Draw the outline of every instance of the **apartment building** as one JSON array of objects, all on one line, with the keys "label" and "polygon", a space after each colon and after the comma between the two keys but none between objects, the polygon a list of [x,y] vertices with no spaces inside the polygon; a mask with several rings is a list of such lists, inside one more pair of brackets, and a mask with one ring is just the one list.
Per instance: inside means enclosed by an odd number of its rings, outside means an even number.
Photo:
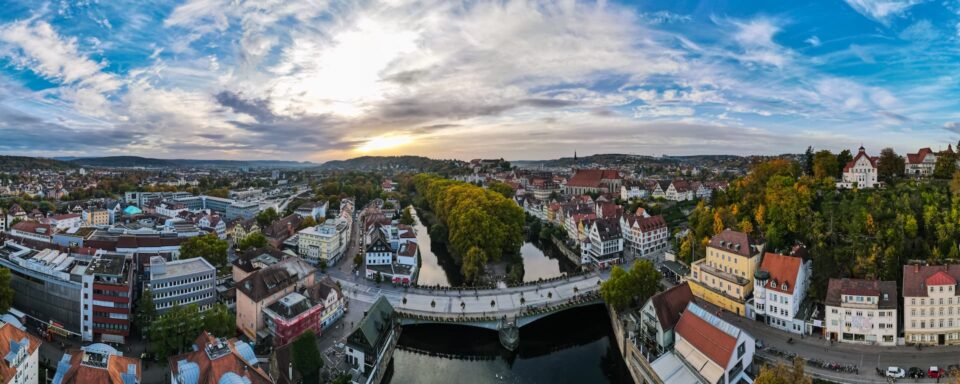
[{"label": "apartment building", "polygon": [[804,319],[797,318],[800,307],[805,298],[810,276],[810,263],[805,261],[800,257],[777,254],[768,252],[764,256],[760,267],[754,275],[753,317],[757,320],[779,329],[798,334],[803,334],[806,330]]},{"label": "apartment building", "polygon": [[90,264],[84,268],[82,275],[81,304],[81,336],[84,341],[98,341],[122,344],[130,333],[130,327],[132,320],[133,288],[135,284],[134,271],[132,259],[120,254],[102,254],[96,256]]},{"label": "apartment building", "polygon": [[0,355],[6,356],[0,363],[0,380],[7,384],[39,384],[39,350],[42,342],[39,338],[27,332],[22,325],[12,323],[2,322],[0,326]]},{"label": "apartment building", "polygon": [[957,282],[960,277],[960,264],[936,266],[907,265],[903,267],[902,289],[904,308],[903,312],[904,322],[903,326],[905,342],[909,344],[940,345],[960,345],[960,298],[957,291]]},{"label": "apartment building", "polygon": [[745,233],[727,229],[712,238],[706,248],[706,257],[693,262],[691,266],[690,282],[693,295],[726,310],[742,316],[746,314],[747,308],[747,301],[753,292],[754,276],[762,255],[764,244],[758,242]]},{"label": "apartment building", "polygon": [[837,342],[889,346],[896,345],[897,335],[897,311],[898,307],[897,286],[896,281],[885,281],[842,278],[844,279],[830,279],[825,304],[825,331],[828,338]]},{"label": "apartment building", "polygon": [[264,309],[288,294],[314,284],[316,269],[302,259],[296,258],[288,258],[279,262],[255,271],[250,274],[236,285],[237,298],[236,317],[237,327],[251,340],[261,341],[270,335],[265,328],[265,322]]}]

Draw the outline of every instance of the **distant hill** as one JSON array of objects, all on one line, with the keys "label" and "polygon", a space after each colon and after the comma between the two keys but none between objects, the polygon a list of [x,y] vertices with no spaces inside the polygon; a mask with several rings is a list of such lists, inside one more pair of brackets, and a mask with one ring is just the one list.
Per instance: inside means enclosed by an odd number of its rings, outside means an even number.
[{"label": "distant hill", "polygon": [[557,168],[572,167],[576,165],[585,165],[598,164],[606,166],[625,165],[630,165],[640,163],[646,163],[650,164],[659,163],[663,164],[676,163],[679,161],[664,157],[663,158],[643,155],[615,154],[597,154],[579,157],[576,160],[572,157],[566,157],[550,160],[519,160],[510,162],[515,166],[525,168],[533,168],[542,166],[549,168]]},{"label": "distant hill", "polygon": [[419,156],[365,156],[344,160],[337,160],[325,162],[319,168],[322,170],[341,170],[364,171],[386,170],[405,171],[416,171],[439,172],[450,171],[456,168],[461,168],[466,166],[465,162],[458,160],[437,160]]},{"label": "distant hill", "polygon": [[68,160],[71,164],[94,167],[106,167],[129,168],[133,167],[156,168],[238,168],[242,167],[261,168],[303,168],[316,166],[316,163],[275,160],[207,160],[185,159],[161,159],[132,156],[112,156],[106,157],[73,158]]},{"label": "distant hill", "polygon": [[0,170],[7,171],[15,171],[33,169],[48,169],[63,170],[79,168],[76,164],[66,162],[54,159],[18,156],[0,156]]}]

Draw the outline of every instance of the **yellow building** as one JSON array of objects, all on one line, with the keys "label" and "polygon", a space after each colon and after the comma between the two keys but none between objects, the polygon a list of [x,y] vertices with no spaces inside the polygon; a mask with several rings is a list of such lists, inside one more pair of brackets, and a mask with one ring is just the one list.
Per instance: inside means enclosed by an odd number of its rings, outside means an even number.
[{"label": "yellow building", "polygon": [[742,316],[746,314],[746,302],[752,293],[754,274],[760,262],[764,244],[756,244],[747,234],[727,229],[712,238],[706,249],[706,257],[692,263],[689,282],[692,293],[696,296],[726,310]]},{"label": "yellow building", "polygon": [[106,209],[98,208],[94,208],[87,210],[83,211],[82,217],[85,224],[92,226],[103,226],[110,225],[110,217],[109,213]]},{"label": "yellow building", "polygon": [[260,232],[260,228],[257,224],[256,219],[252,218],[238,222],[229,230],[229,234],[231,235],[234,240],[238,242],[245,239],[249,235]]}]

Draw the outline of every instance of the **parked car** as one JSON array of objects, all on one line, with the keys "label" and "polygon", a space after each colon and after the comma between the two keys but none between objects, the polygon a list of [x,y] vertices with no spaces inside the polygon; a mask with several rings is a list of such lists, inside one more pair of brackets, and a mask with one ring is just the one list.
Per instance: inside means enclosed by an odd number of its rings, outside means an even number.
[{"label": "parked car", "polygon": [[887,377],[896,378],[904,378],[906,375],[904,369],[892,366],[888,367],[885,373],[886,378]]},{"label": "parked car", "polygon": [[925,372],[921,369],[918,367],[910,367],[907,372],[907,376],[911,378],[924,378],[925,376]]},{"label": "parked car", "polygon": [[942,376],[942,372],[940,370],[937,366],[931,366],[928,371],[927,373],[927,377],[932,378],[939,378]]}]

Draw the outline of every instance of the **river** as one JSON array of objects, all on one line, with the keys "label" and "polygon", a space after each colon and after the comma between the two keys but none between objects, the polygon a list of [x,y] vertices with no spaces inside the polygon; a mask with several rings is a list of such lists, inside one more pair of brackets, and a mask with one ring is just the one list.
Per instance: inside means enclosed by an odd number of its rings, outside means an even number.
[{"label": "river", "polygon": [[[434,253],[427,227],[422,224],[419,217],[414,213],[416,236],[421,255],[421,264],[417,282],[421,285],[428,286],[437,285],[447,287],[459,285],[463,280],[458,267],[450,256],[439,252]],[[576,266],[554,249],[552,244],[541,245],[528,240],[524,242],[520,250],[523,261],[524,271],[524,281],[535,281],[559,276],[576,270]]]},{"label": "river", "polygon": [[565,311],[533,323],[521,329],[520,344],[516,351],[510,352],[501,346],[496,332],[484,329],[447,325],[421,325],[404,327],[392,363],[392,370],[383,383],[407,384],[454,383],[628,383],[632,381],[616,346],[611,340],[615,340],[604,306],[597,305]]},{"label": "river", "polygon": [[[632,381],[616,346],[611,340],[615,340],[605,308],[599,305],[565,311],[534,322],[520,329],[520,344],[516,351],[510,352],[502,347],[496,332],[484,329],[451,325],[421,325],[405,326],[391,365],[391,371],[383,383],[459,383],[628,383]],[[458,286],[462,281],[459,269],[450,256],[433,250],[428,230],[414,212],[416,235],[421,254],[421,262],[418,285]],[[550,278],[575,271],[576,267],[550,245],[540,246],[534,241],[526,241],[520,251],[523,260],[525,281]]]}]

